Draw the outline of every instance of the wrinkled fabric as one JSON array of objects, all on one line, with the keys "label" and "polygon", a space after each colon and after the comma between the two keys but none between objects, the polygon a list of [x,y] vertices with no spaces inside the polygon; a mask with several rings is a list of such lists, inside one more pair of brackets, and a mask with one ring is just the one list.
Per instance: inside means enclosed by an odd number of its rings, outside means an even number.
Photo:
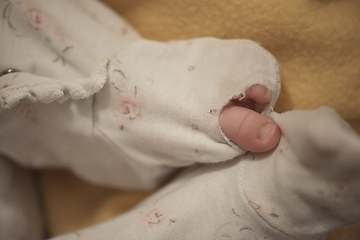
[{"label": "wrinkled fabric", "polygon": [[[219,127],[218,116],[223,106],[232,98],[243,95],[246,89],[254,84],[261,84],[268,87],[274,94],[273,101],[264,108],[263,113],[268,114],[278,95],[280,86],[277,63],[271,55],[256,44],[246,40],[237,40],[197,39],[190,42],[179,42],[175,44],[158,43],[146,40],[137,41],[128,46],[114,57],[99,64],[89,79],[63,80],[53,80],[26,73],[9,74],[2,77],[3,83],[10,86],[0,91],[0,96],[9,107],[18,104],[12,110],[2,110],[1,126],[2,138],[1,151],[18,162],[34,167],[45,166],[58,166],[72,169],[82,176],[95,182],[120,187],[154,189],[176,167],[190,166],[197,162],[210,163],[227,161],[245,152],[228,143]],[[41,104],[36,103],[50,103],[56,99],[63,103]],[[21,102],[21,97],[30,100]],[[98,89],[97,93],[89,95]],[[65,101],[70,99],[78,101]]]},{"label": "wrinkled fabric", "polygon": [[[280,92],[279,67],[274,57],[256,43],[248,40],[222,40],[206,38],[164,43],[144,40],[119,18],[96,1],[33,1],[3,1],[0,6],[4,14],[1,23],[2,40],[0,44],[0,71],[15,67],[22,72],[4,75],[0,79],[0,153],[20,164],[30,167],[57,167],[70,169],[83,178],[99,184],[130,189],[156,189],[180,168],[191,167],[133,210],[115,219],[95,227],[58,238],[63,240],[78,239],[113,239],[126,236],[131,239],[218,239],[231,237],[249,239],[322,239],[329,230],[357,222],[359,195],[356,191],[359,156],[359,138],[333,111],[325,108],[314,111],[295,111],[279,115],[271,112]],[[261,112],[274,118],[284,133],[276,150],[262,154],[250,154],[232,144],[221,132],[218,122],[218,115],[224,105],[232,98],[243,98],[245,90],[255,84],[265,85],[272,93],[273,97],[270,103],[262,108]],[[12,234],[17,221],[23,222],[21,230],[15,233],[14,238],[21,239],[26,236],[29,223],[30,209],[37,204],[26,205],[23,216],[21,201],[9,208],[9,202],[0,201],[1,219],[17,219],[6,222],[12,230],[1,235]],[[35,199],[31,193],[12,190],[21,188],[14,184],[15,175],[11,175],[12,181],[4,181],[1,192],[24,199]],[[34,219],[32,227],[41,229],[40,220]],[[33,238],[40,238],[38,230]]]},{"label": "wrinkled fabric", "polygon": [[[11,68],[21,71],[1,76],[0,96],[0,150],[3,155],[22,165],[35,168],[54,167],[70,169],[83,178],[99,184],[131,189],[154,189],[164,183],[169,176],[180,168],[193,165],[200,162],[207,163],[227,161],[245,152],[234,146],[221,132],[217,118],[222,107],[233,97],[242,98],[246,89],[255,83],[265,85],[273,94],[272,102],[263,108],[263,114],[269,114],[279,94],[280,88],[278,65],[274,57],[256,43],[246,40],[195,39],[187,41],[160,43],[144,40],[121,19],[96,1],[35,1],[1,1],[1,8],[4,16],[1,26],[3,35],[0,47],[1,59],[0,65],[1,71]],[[3,219],[10,219],[14,216],[22,216],[15,206],[12,213],[2,212]],[[9,183],[7,190],[17,186]],[[40,225],[35,221],[33,227],[38,229]],[[31,197],[24,193],[23,199]],[[29,219],[27,214],[22,220]]]},{"label": "wrinkled fabric", "polygon": [[[79,77],[53,74],[49,77],[39,71],[31,72],[27,65],[34,64],[40,69],[50,63],[47,50],[32,63],[32,56],[17,63],[9,61],[3,64],[22,71],[1,76],[0,104],[3,108],[0,120],[0,151],[17,162],[32,167],[59,167],[71,169],[82,177],[96,183],[125,188],[151,190],[159,186],[178,168],[190,166],[196,163],[211,163],[227,161],[246,152],[232,145],[219,128],[218,116],[222,108],[232,98],[243,98],[246,89],[255,84],[265,85],[273,94],[272,101],[261,110],[266,115],[270,113],[280,93],[279,69],[275,58],[258,44],[248,40],[223,40],[204,38],[163,43],[140,39],[135,33],[124,39],[118,35],[119,43],[108,46],[109,56],[103,57],[104,51],[93,50],[95,42],[110,41],[101,34],[91,34],[95,39],[90,43],[73,41],[79,34],[74,31],[75,26],[85,31],[81,37],[88,41],[86,28],[95,18],[79,7],[84,2],[57,2],[59,9],[55,13],[53,5],[40,5],[40,1],[18,3],[8,3],[6,12],[9,16],[3,30],[8,32],[5,43],[11,46],[10,41],[19,41],[19,46],[31,46],[35,40],[45,46],[38,49],[56,49],[63,39],[53,39],[52,27],[61,24],[64,37],[64,49],[58,58],[65,62],[51,61],[55,73],[61,72],[58,68],[71,72],[75,69]],[[68,15],[62,15],[59,10],[71,6],[85,16],[74,15],[74,20],[70,22]],[[25,30],[13,30],[12,15],[19,13],[18,20],[27,21],[30,25],[23,24]],[[4,55],[16,56],[3,45]],[[19,37],[14,34],[21,31],[29,34]],[[32,15],[30,19],[22,19],[29,11]],[[114,42],[117,37],[108,33],[109,38]],[[100,24],[99,29],[103,30],[104,26]],[[114,50],[110,55],[109,48]]]},{"label": "wrinkled fabric", "polygon": [[324,239],[330,230],[359,223],[360,217],[359,205],[360,201],[359,183],[360,157],[360,138],[331,108],[324,107],[311,111],[293,111],[282,114],[270,114],[284,132],[278,147],[272,151],[258,154],[248,153],[225,163],[193,167],[184,172],[176,179],[132,210],[106,223],[70,234],[55,238],[56,240],[95,239],[207,239],[268,239],[285,240],[294,239],[313,240]]}]

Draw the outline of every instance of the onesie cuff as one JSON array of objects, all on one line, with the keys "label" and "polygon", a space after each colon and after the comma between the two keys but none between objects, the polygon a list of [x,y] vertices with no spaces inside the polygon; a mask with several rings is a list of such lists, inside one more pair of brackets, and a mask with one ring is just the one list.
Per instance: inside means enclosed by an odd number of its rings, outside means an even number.
[{"label": "onesie cuff", "polygon": [[2,89],[0,89],[0,106],[5,109],[10,109],[16,106],[21,100],[26,99],[36,102],[47,104],[51,103],[55,101],[62,103],[70,99],[76,100],[85,99],[91,96],[102,89],[108,78],[108,70],[109,61],[107,58],[98,64],[89,78],[61,80],[38,76],[33,74],[22,72],[18,72],[1,76]]}]

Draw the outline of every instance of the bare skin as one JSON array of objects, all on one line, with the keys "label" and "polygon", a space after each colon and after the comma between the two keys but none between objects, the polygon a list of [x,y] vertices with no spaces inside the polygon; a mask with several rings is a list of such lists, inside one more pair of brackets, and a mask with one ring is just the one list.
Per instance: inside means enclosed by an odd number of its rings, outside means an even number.
[{"label": "bare skin", "polygon": [[271,94],[266,87],[259,85],[254,85],[245,91],[245,98],[241,101],[232,100],[222,110],[219,117],[219,123],[222,130],[227,137],[235,144],[241,148],[253,152],[263,152],[268,151],[276,147],[280,139],[281,134],[281,130],[272,119],[258,113],[254,110],[256,103],[268,103],[271,99]]}]

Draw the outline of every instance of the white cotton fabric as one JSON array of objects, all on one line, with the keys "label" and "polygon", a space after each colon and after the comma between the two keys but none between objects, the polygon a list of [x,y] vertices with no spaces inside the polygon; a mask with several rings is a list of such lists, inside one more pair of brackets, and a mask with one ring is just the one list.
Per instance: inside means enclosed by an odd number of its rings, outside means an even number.
[{"label": "white cotton fabric", "polygon": [[[12,1],[0,1],[0,9],[4,17],[0,19],[0,72],[12,67],[22,72],[0,76],[0,152],[18,163],[31,167],[58,167],[70,169],[85,179],[108,186],[135,189],[154,189],[164,183],[171,174],[182,168],[189,167],[181,175],[131,211],[113,220],[86,230],[57,238],[62,240],[81,239],[259,239],[323,239],[329,230],[357,222],[360,215],[358,185],[360,138],[331,110],[324,108],[314,111],[297,111],[280,114],[271,113],[280,91],[279,68],[273,56],[256,43],[248,40],[223,40],[206,38],[164,43],[144,40],[119,17],[97,1],[83,0],[44,0]],[[280,144],[275,150],[262,154],[246,153],[232,144],[221,132],[218,122],[218,113],[231,98],[243,98],[245,90],[255,84],[265,85],[272,93],[272,101],[262,109],[262,113],[271,116],[279,125],[283,134]],[[18,239],[28,235],[26,226],[33,226],[34,239],[41,239],[39,233],[41,225],[35,218],[30,223],[28,214],[22,215],[21,200],[12,205],[7,201],[0,201],[0,220],[16,219],[1,229],[0,234]],[[15,174],[1,174],[0,193],[24,199],[35,199],[30,193],[11,189],[20,187],[14,183]],[[17,221],[24,221],[22,233],[2,230],[15,229]],[[35,203],[24,207],[26,214],[33,207]],[[4,173],[11,171],[6,161]]]},{"label": "white cotton fabric", "polygon": [[188,169],[176,179],[130,211],[112,220],[84,230],[54,238],[54,240],[137,239],[233,239],[314,240],[325,239],[328,232],[336,228],[353,225],[359,223],[360,217],[359,203],[360,203],[359,181],[360,161],[360,138],[334,111],[327,107],[311,111],[295,111],[271,115],[279,125],[283,133],[279,146],[271,152],[257,154],[249,153],[222,164],[202,165]]},{"label": "white cotton fabric", "polygon": [[[113,15],[101,7],[98,12],[99,3],[91,1],[88,5],[81,1],[53,1],[55,5],[39,0],[2,4],[6,17],[2,24],[5,39],[0,48],[5,60],[0,66],[3,70],[9,67],[22,71],[1,76],[0,103],[2,109],[0,123],[0,151],[19,163],[33,167],[62,167],[71,169],[84,178],[94,182],[123,188],[154,189],[164,182],[168,176],[179,168],[201,163],[225,162],[245,152],[237,148],[223,135],[218,122],[218,114],[231,98],[243,98],[246,89],[255,84],[265,85],[273,95],[271,102],[261,112],[269,115],[280,91],[279,69],[275,58],[258,44],[248,40],[224,40],[206,38],[164,43],[141,39],[136,33],[121,35],[120,29],[132,30],[121,19],[96,21]],[[25,56],[9,51],[7,46],[13,46],[25,50],[34,47],[38,53],[34,59],[35,52]],[[114,27],[115,22],[123,24],[118,26],[118,33]],[[60,37],[54,29],[62,28]]]},{"label": "white cotton fabric", "polygon": [[42,219],[42,215],[40,209],[34,178],[32,172],[18,166],[2,156],[0,158],[0,239],[5,240],[39,240],[44,239],[44,223]]}]

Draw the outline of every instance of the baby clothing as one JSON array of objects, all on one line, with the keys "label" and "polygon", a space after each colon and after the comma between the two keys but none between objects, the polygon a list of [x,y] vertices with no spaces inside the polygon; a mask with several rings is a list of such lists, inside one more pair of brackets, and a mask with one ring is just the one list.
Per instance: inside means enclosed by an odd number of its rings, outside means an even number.
[{"label": "baby clothing", "polygon": [[271,117],[275,120],[281,129],[283,135],[277,148],[270,152],[257,154],[251,153],[245,154],[225,163],[195,166],[185,171],[177,178],[130,211],[116,218],[102,224],[70,234],[55,238],[55,240],[136,239],[263,239],[288,240],[292,239],[313,240],[325,239],[327,232],[338,227],[350,226],[360,222],[360,193],[359,189],[360,153],[360,138],[334,111],[326,106],[312,111],[293,111],[282,114],[271,113]]},{"label": "baby clothing", "polygon": [[[31,167],[57,167],[71,169],[84,179],[109,186],[133,189],[154,189],[163,184],[178,170],[187,167],[179,176],[130,212],[98,226],[57,238],[62,240],[79,239],[313,239],[323,239],[329,230],[357,222],[359,195],[357,191],[360,142],[358,136],[331,110],[324,108],[314,111],[296,111],[283,114],[271,114],[284,133],[279,146],[271,152],[260,154],[247,153],[232,144],[222,133],[218,123],[218,115],[223,106],[232,98],[242,99],[247,88],[255,84],[265,85],[272,93],[271,103],[261,107],[262,114],[269,115],[280,93],[279,68],[275,58],[256,43],[246,40],[222,40],[206,38],[164,43],[144,40],[119,17],[97,1],[81,0],[43,0],[13,1],[9,0],[0,2],[0,8],[4,16],[1,20],[0,71],[15,67],[19,72],[0,76],[0,152],[18,163]],[[1,211],[0,222],[8,223],[6,227],[0,227],[0,238],[15,231],[6,230],[16,228],[17,220],[27,221],[32,214],[29,210],[22,212],[23,203],[9,204],[10,199],[0,200],[0,209],[12,209],[5,213]],[[9,179],[2,185],[1,196],[12,193],[11,185],[17,174],[4,174],[0,180]],[[34,199],[29,193],[18,191],[16,196]],[[7,160],[1,160],[7,170],[13,168]],[[26,239],[29,235],[23,234],[15,239]],[[39,233],[31,239],[42,239]],[[29,202],[28,209],[36,204]],[[39,224],[31,226],[39,229]]]},{"label": "baby clothing", "polygon": [[[223,106],[232,98],[243,98],[245,90],[255,84],[265,85],[273,94],[272,102],[261,109],[264,114],[269,113],[279,94],[280,87],[278,66],[274,57],[256,43],[246,40],[221,40],[209,38],[163,43],[144,40],[121,19],[97,1],[46,1],[42,0],[14,1],[1,1],[0,6],[4,16],[1,20],[2,38],[0,44],[1,61],[0,65],[1,71],[12,68],[20,71],[0,76],[0,150],[1,154],[22,165],[37,168],[50,167],[69,168],[83,178],[96,183],[115,187],[152,190],[166,182],[169,176],[181,168],[200,163],[211,163],[229,160],[245,152],[232,144],[221,132],[218,122],[218,116]],[[19,214],[5,214],[0,217],[9,226],[16,228],[16,222],[28,218]],[[10,205],[13,212],[18,213],[22,209],[20,204]],[[35,198],[19,190],[17,198]],[[5,161],[6,168],[16,168],[11,162]],[[9,208],[10,204],[6,200],[1,208]],[[10,194],[11,188],[7,187],[3,195]],[[17,174],[9,174],[9,179],[15,179]],[[36,208],[32,203],[27,208]],[[16,215],[13,221],[7,220]]]},{"label": "baby clothing", "polygon": [[271,117],[277,122],[283,134],[278,147],[270,152],[257,154],[251,153],[245,154],[225,163],[196,166],[185,171],[177,178],[130,211],[116,218],[102,224],[70,234],[55,238],[54,240],[138,239],[265,239],[288,240],[292,239],[313,240],[325,239],[328,231],[339,227],[350,226],[360,222],[360,193],[359,189],[360,153],[360,138],[334,111],[327,107],[311,111],[293,111],[282,114],[271,113]]},{"label": "baby clothing", "polygon": [[[4,63],[0,65],[4,69],[11,67],[21,71],[1,76],[0,102],[2,109],[0,119],[0,152],[17,162],[32,167],[60,167],[70,169],[82,177],[90,181],[115,187],[152,190],[162,184],[176,170],[199,163],[210,163],[227,161],[245,152],[234,146],[221,132],[218,121],[220,110],[233,98],[243,98],[246,89],[255,84],[265,85],[273,94],[272,102],[262,108],[263,115],[269,113],[279,94],[280,88],[278,65],[274,57],[257,44],[248,40],[221,40],[210,38],[164,43],[141,39],[135,34],[124,39],[105,25],[112,19],[95,24],[97,19],[106,19],[109,11],[97,11],[99,3],[95,1],[45,1],[37,0],[3,4],[3,10],[8,16],[2,25],[5,33],[1,48]],[[60,28],[64,37],[64,45],[53,33],[53,28]],[[33,46],[38,54],[31,52],[27,55],[19,55]],[[24,16],[29,12],[37,14],[29,19]],[[15,46],[15,53],[7,46]],[[32,18],[37,25],[32,27]]]}]

